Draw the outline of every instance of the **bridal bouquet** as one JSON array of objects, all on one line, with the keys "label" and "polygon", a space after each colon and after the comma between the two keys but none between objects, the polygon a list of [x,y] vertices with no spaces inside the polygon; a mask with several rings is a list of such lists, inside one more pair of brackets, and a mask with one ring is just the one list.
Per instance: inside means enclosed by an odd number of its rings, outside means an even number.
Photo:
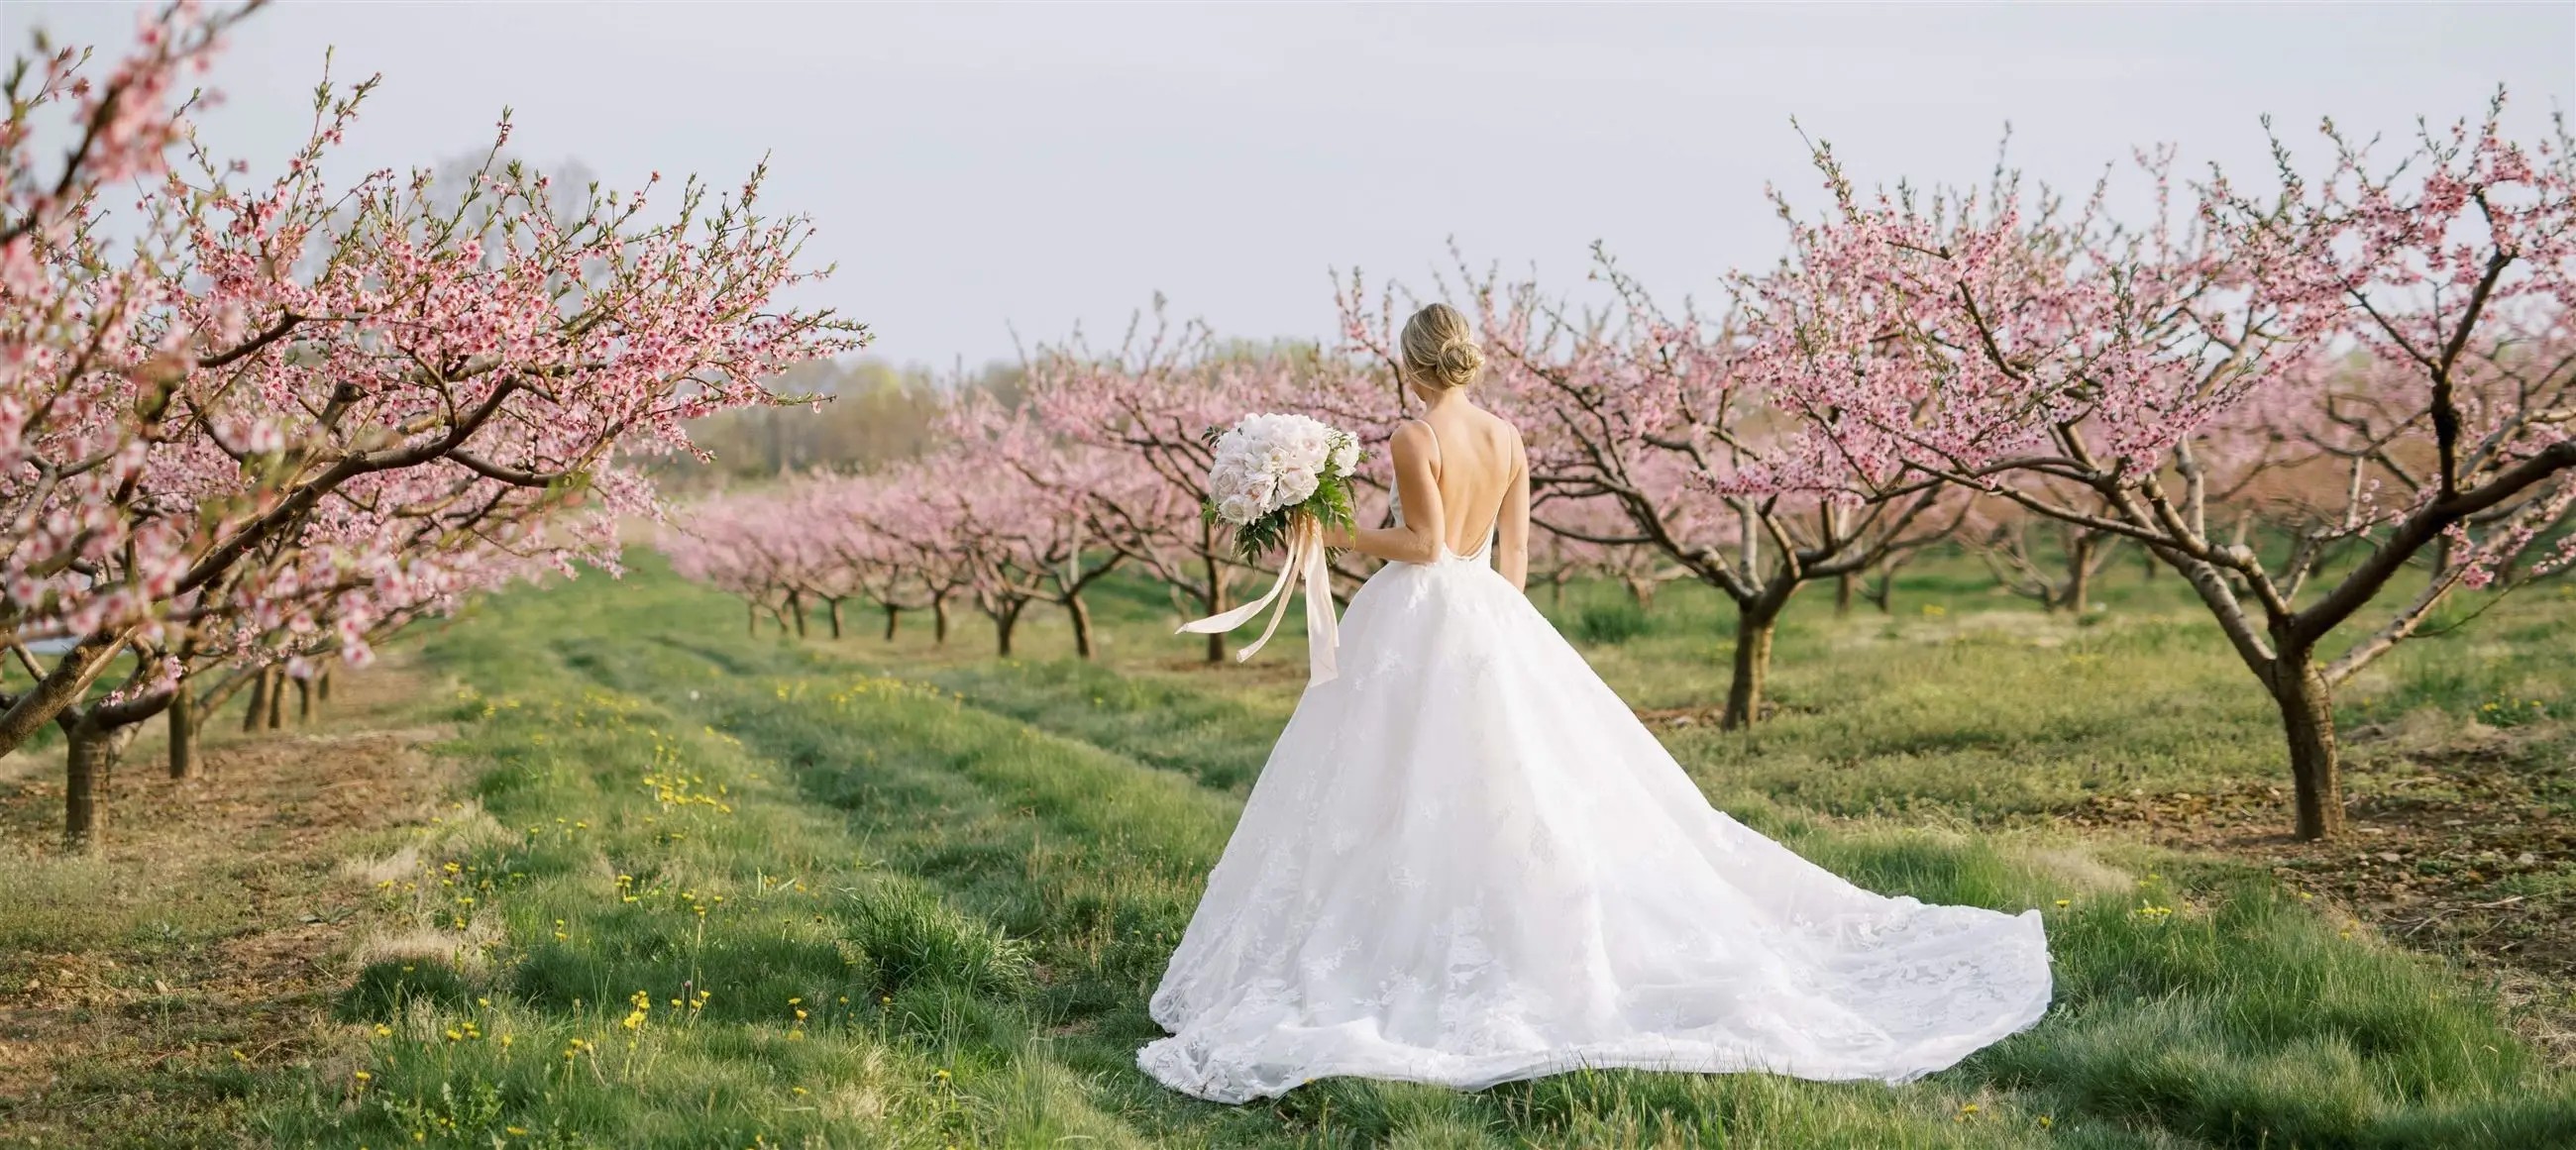
[{"label": "bridal bouquet", "polygon": [[1249,561],[1282,544],[1288,552],[1279,579],[1262,598],[1212,617],[1183,624],[1182,633],[1229,632],[1276,602],[1277,608],[1261,636],[1238,653],[1238,661],[1249,659],[1274,633],[1285,612],[1291,581],[1303,581],[1307,605],[1311,686],[1334,679],[1338,624],[1333,614],[1323,529],[1350,526],[1354,520],[1351,480],[1361,453],[1356,436],[1307,417],[1287,414],[1251,414],[1226,429],[1211,428],[1207,434],[1213,452],[1203,516],[1234,528],[1239,552]]},{"label": "bridal bouquet", "polygon": [[1234,526],[1239,551],[1248,561],[1287,541],[1301,516],[1320,526],[1350,526],[1353,513],[1350,480],[1360,457],[1357,437],[1305,416],[1286,414],[1252,414],[1226,429],[1210,428],[1206,437],[1214,449],[1204,516]]}]

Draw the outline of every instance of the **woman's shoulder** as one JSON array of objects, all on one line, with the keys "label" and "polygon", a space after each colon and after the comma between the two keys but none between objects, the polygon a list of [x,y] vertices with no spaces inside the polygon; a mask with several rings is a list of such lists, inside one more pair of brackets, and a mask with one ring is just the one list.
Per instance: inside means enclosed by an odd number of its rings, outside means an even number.
[{"label": "woman's shoulder", "polygon": [[1506,417],[1479,407],[1474,414],[1481,417],[1481,430],[1498,444],[1507,447],[1517,447],[1522,440],[1518,426]]},{"label": "woman's shoulder", "polygon": [[1396,426],[1389,438],[1390,446],[1403,450],[1433,455],[1439,452],[1444,440],[1457,439],[1463,444],[1490,450],[1514,451],[1520,448],[1521,436],[1516,425],[1502,416],[1481,408],[1470,409],[1443,417],[1449,421],[1444,427],[1422,417],[1408,418]]}]

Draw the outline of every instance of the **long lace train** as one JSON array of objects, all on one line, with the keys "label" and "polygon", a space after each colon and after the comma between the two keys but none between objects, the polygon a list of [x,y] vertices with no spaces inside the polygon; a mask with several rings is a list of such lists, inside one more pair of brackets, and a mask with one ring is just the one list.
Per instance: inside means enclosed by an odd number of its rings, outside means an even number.
[{"label": "long lace train", "polygon": [[1139,1064],[1170,1087],[1219,1102],[1274,1096],[1319,1076],[1360,1075],[1475,1088],[1582,1067],[1775,1072],[1809,1078],[1901,1081],[1934,1071],[2038,1020],[2050,1002],[2051,980],[2040,918],[1879,896],[1850,884],[1712,808],[1662,747],[1525,598],[1490,568],[1478,555],[1384,567],[1353,599],[1343,625],[1340,678],[1310,688],[1282,734],[1150,1007],[1170,1035],[1142,1049]]}]

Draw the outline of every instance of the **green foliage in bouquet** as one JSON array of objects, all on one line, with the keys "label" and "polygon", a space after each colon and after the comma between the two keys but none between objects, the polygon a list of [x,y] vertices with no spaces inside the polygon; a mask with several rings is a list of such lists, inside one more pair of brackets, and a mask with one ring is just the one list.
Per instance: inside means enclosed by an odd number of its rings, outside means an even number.
[{"label": "green foliage in bouquet", "polygon": [[[1311,515],[1328,528],[1348,528],[1356,522],[1352,494],[1347,477],[1333,476],[1319,480],[1316,492],[1302,503],[1278,509],[1237,527],[1234,531],[1238,553],[1247,561],[1254,561],[1274,549],[1284,547],[1292,520],[1299,515]],[[1212,508],[1203,508],[1203,516],[1212,521],[1216,515]]]},{"label": "green foliage in bouquet", "polygon": [[[1281,507],[1234,527],[1236,548],[1243,561],[1254,562],[1273,550],[1285,547],[1292,522],[1300,515],[1312,516],[1326,528],[1349,528],[1355,525],[1355,506],[1350,474],[1363,456],[1356,447],[1356,438],[1338,430],[1335,435],[1349,439],[1355,447],[1350,471],[1329,465],[1319,477],[1314,493],[1300,503]],[[1224,522],[1213,500],[1202,505],[1202,521],[1211,524]],[[1212,446],[1229,429],[1211,426],[1203,434],[1203,440]]]}]

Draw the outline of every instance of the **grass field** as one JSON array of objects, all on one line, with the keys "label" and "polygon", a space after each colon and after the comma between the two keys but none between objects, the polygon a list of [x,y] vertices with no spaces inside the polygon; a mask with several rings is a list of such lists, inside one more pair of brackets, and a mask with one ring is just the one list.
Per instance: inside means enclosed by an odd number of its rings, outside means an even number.
[{"label": "grass field", "polygon": [[2323,848],[2288,843],[2274,718],[2171,579],[2110,581],[2108,610],[2076,623],[1994,597],[1965,565],[1911,575],[1889,617],[1803,601],[1780,636],[1773,721],[1749,735],[1714,730],[1727,634],[1715,602],[1678,588],[1636,618],[1611,587],[1578,586],[1552,611],[1722,807],[1873,889],[2047,915],[2060,991],[2050,1018],[1951,1071],[1903,1088],[1622,1072],[1569,1075],[1472,1094],[1336,1079],[1239,1109],[1170,1094],[1133,1069],[1132,1050],[1157,1033],[1143,1006],[1304,674],[1295,644],[1244,667],[1201,668],[1152,588],[1110,584],[1100,665],[1075,664],[1058,620],[1038,617],[1003,662],[970,615],[944,650],[913,622],[890,644],[861,622],[844,641],[745,635],[741,604],[679,583],[648,562],[636,575],[505,594],[427,636],[316,729],[218,742],[197,790],[122,774],[105,857],[54,856],[50,759],[0,782],[0,1146],[887,1146],[2535,1147],[2576,1144],[2576,1081],[2563,1037],[2576,976],[2562,926],[2576,875],[2565,834],[2576,754],[2576,597],[2544,587],[2383,662],[2347,698],[2356,840]]}]

